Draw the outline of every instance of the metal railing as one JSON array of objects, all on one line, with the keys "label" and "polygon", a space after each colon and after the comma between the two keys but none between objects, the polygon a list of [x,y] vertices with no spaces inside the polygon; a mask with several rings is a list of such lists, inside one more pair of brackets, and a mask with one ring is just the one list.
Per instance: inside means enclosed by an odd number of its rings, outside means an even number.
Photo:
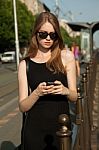
[{"label": "metal railing", "polygon": [[78,90],[78,98],[76,104],[76,118],[75,123],[77,126],[77,131],[75,141],[73,147],[72,145],[72,141],[71,139],[72,135],[72,131],[68,130],[67,125],[68,120],[69,120],[67,115],[65,114],[61,114],[59,117],[59,123],[61,124],[61,128],[56,133],[59,138],[60,144],[60,150],[91,150],[91,134],[93,126],[93,116],[92,118],[93,103],[94,93],[95,83],[96,77],[95,79],[96,74],[96,70],[97,64],[95,59],[96,55],[96,53],[93,55],[90,62],[86,64],[85,70],[83,74],[81,75],[81,79],[79,83]]}]

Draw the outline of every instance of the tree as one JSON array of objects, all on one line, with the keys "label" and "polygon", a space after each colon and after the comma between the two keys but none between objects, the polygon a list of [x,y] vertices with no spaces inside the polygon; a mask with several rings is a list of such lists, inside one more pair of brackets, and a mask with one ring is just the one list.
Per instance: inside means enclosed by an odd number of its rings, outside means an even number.
[{"label": "tree", "polygon": [[80,47],[80,36],[75,37],[75,38],[70,37],[69,35],[63,27],[61,27],[61,32],[64,43],[65,44],[69,45],[68,46],[68,47],[72,47],[71,46],[74,40]]},{"label": "tree", "polygon": [[[15,49],[15,38],[14,23],[13,6],[13,0],[0,0],[0,50],[1,52],[7,49]],[[31,35],[31,33],[33,26],[35,18],[30,11],[28,11],[27,7],[22,3],[18,0],[17,0],[16,4],[17,8],[17,12],[18,28],[19,42],[20,48],[26,46],[28,43],[30,39]]]},{"label": "tree", "polygon": [[12,47],[14,44],[14,26],[13,21],[12,8],[11,3],[8,1],[6,1],[0,0],[0,49],[3,49],[1,50]]},{"label": "tree", "polygon": [[17,9],[18,23],[18,27],[19,31],[18,29],[19,36],[19,40],[20,46],[21,47],[27,46],[31,37],[31,35],[33,27],[35,20],[35,15],[34,17],[30,11],[28,11],[28,9],[25,4],[23,4],[19,1],[17,1]]},{"label": "tree", "polygon": [[72,39],[63,27],[61,27],[61,32],[64,43],[65,44],[69,45],[67,46],[70,47],[72,40]]}]

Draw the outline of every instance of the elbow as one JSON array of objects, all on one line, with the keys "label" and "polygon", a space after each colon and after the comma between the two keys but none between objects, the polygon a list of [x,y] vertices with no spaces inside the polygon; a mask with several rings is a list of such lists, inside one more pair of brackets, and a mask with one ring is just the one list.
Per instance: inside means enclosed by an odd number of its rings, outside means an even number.
[{"label": "elbow", "polygon": [[72,94],[70,94],[69,99],[70,101],[75,102],[77,101],[77,96],[78,98],[77,93],[78,92],[72,92]]},{"label": "elbow", "polygon": [[19,108],[20,112],[22,112],[23,113],[28,111],[26,107],[21,103],[19,103]]},{"label": "elbow", "polygon": [[75,97],[71,97],[73,98],[69,98],[70,101],[75,102],[77,101],[77,98]]},{"label": "elbow", "polygon": [[78,101],[77,100],[77,97],[76,96],[71,100],[74,102]]},{"label": "elbow", "polygon": [[77,93],[76,92],[73,100],[75,102],[76,102],[78,97]]}]

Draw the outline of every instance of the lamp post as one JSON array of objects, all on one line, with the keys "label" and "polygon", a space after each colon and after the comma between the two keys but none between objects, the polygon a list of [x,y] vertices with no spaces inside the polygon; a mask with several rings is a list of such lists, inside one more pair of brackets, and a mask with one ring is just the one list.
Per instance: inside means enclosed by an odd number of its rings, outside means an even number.
[{"label": "lamp post", "polygon": [[16,52],[16,65],[18,66],[16,66],[18,70],[19,60],[19,44],[18,35],[18,31],[17,20],[16,7],[16,0],[13,0],[13,4],[14,14],[14,19],[15,33],[15,38]]},{"label": "lamp post", "polygon": [[55,0],[56,6],[55,12],[57,19],[59,16],[59,10],[60,12],[59,4],[59,0]]}]

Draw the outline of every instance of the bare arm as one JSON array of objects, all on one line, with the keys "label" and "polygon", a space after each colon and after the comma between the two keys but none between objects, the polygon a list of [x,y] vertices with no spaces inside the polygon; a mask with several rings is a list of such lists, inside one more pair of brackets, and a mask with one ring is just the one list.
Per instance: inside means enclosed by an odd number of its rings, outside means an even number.
[{"label": "bare arm", "polygon": [[28,111],[38,99],[39,97],[39,96],[36,90],[33,91],[30,95],[29,97],[28,94],[28,87],[27,80],[26,69],[26,65],[25,60],[24,60],[20,62],[18,71],[18,75],[19,89],[19,107],[22,112]]},{"label": "bare arm", "polygon": [[75,59],[73,53],[70,51],[67,52],[66,49],[64,53],[63,51],[63,62],[64,66],[66,66],[67,77],[68,83],[68,88],[66,88],[66,92],[68,96],[69,100],[74,101],[78,100],[77,99],[77,89],[76,84],[77,86],[76,79],[76,68]]},{"label": "bare arm", "polygon": [[76,101],[77,99],[77,91],[76,84],[77,86],[76,81],[76,70],[75,59],[72,59],[74,60],[70,60],[72,61],[68,63],[67,66],[67,75],[68,85],[69,91],[68,98],[72,101]]}]

